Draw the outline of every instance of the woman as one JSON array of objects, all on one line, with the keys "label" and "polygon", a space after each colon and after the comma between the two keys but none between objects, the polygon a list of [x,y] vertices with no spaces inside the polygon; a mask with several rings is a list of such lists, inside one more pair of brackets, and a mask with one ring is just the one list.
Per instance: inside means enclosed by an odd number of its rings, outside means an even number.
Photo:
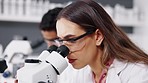
[{"label": "woman", "polygon": [[131,41],[121,29],[117,27],[110,17],[101,6],[97,3],[91,0],[87,0],[83,1],[77,1],[64,8],[60,13],[57,18],[57,25],[56,23],[58,38],[59,36],[59,42],[67,46],[70,50],[70,52],[67,58],[68,58],[70,64],[76,69],[80,69],[86,66],[87,65],[89,65],[92,71],[93,78],[91,79],[93,83],[148,83],[148,55],[145,53],[132,42]]}]

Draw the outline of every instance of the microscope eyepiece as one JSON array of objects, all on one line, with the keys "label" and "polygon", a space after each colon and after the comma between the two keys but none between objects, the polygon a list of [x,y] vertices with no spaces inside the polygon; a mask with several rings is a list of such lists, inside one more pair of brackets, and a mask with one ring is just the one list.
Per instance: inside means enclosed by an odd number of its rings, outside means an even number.
[{"label": "microscope eyepiece", "polygon": [[57,52],[61,54],[64,58],[69,54],[69,48],[64,45],[61,45],[58,49],[57,47]]},{"label": "microscope eyepiece", "polygon": [[52,51],[56,51],[58,47],[54,45],[51,46],[46,50],[51,53]]}]

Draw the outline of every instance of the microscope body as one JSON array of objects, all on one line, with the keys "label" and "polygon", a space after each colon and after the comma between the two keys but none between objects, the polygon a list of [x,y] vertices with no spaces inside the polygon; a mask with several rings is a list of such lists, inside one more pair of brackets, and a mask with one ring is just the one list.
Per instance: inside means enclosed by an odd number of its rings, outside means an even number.
[{"label": "microscope body", "polygon": [[44,83],[56,83],[57,77],[56,71],[54,70],[52,66],[48,66],[51,65],[45,62],[41,62],[43,63],[25,63],[25,66],[17,71],[17,75],[18,83],[41,83],[39,82]]},{"label": "microscope body", "polygon": [[3,78],[7,78],[12,77],[10,78],[15,78],[17,69],[18,69],[24,65],[24,63],[23,63],[25,58],[27,58],[29,54],[31,54],[33,50],[32,50],[30,41],[26,40],[12,40],[7,46],[4,51],[4,52],[1,57],[2,57],[6,60],[8,67],[4,73],[3,74]]},{"label": "microscope body", "polygon": [[12,40],[7,46],[5,50],[4,51],[3,55],[7,62],[10,63],[11,63],[12,60],[16,54],[20,54],[25,55],[31,54],[33,50],[32,49],[30,43],[30,41],[24,40]]},{"label": "microscope body", "polygon": [[[20,68],[17,72],[17,75],[18,83],[56,83],[57,79],[57,75],[61,74],[66,68],[68,65],[67,61],[65,59],[59,52],[53,51],[51,53],[47,51],[43,51],[37,59],[27,59],[26,58],[24,67]],[[68,53],[67,51],[66,56],[68,55],[69,51],[68,49]]]}]

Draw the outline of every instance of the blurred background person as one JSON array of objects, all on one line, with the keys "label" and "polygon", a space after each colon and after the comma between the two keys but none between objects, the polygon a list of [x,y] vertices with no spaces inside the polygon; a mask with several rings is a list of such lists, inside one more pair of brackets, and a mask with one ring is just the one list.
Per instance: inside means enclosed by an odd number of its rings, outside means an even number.
[{"label": "blurred background person", "polygon": [[60,46],[59,45],[59,44],[60,43],[56,42],[57,37],[56,28],[56,17],[58,14],[62,9],[63,8],[58,7],[56,8],[55,8],[51,10],[50,10],[46,13],[44,14],[40,23],[39,27],[41,31],[41,33],[44,39],[47,44],[48,47],[52,45]]}]

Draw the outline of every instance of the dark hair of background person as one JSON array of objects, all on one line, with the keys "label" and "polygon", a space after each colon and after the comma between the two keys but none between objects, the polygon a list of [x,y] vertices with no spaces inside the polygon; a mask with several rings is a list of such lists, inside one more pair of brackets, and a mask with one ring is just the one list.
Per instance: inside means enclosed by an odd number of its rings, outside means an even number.
[{"label": "dark hair of background person", "polygon": [[61,18],[64,18],[79,25],[86,31],[93,29],[99,29],[102,34],[104,35],[104,39],[100,47],[101,47],[102,51],[103,51],[103,55],[101,57],[101,64],[104,69],[108,60],[115,58],[122,61],[126,61],[135,63],[136,62],[142,62],[146,64],[148,64],[148,55],[133,43],[123,31],[115,24],[111,18],[107,13],[102,7],[102,6],[95,2],[91,0],[80,0],[82,1],[77,1],[70,5],[64,8],[59,14],[57,18],[57,20]]},{"label": "dark hair of background person", "polygon": [[59,13],[63,8],[59,7],[52,9],[48,11],[48,12],[44,14],[41,21],[39,26],[40,30],[47,31],[56,31],[56,18]]}]

